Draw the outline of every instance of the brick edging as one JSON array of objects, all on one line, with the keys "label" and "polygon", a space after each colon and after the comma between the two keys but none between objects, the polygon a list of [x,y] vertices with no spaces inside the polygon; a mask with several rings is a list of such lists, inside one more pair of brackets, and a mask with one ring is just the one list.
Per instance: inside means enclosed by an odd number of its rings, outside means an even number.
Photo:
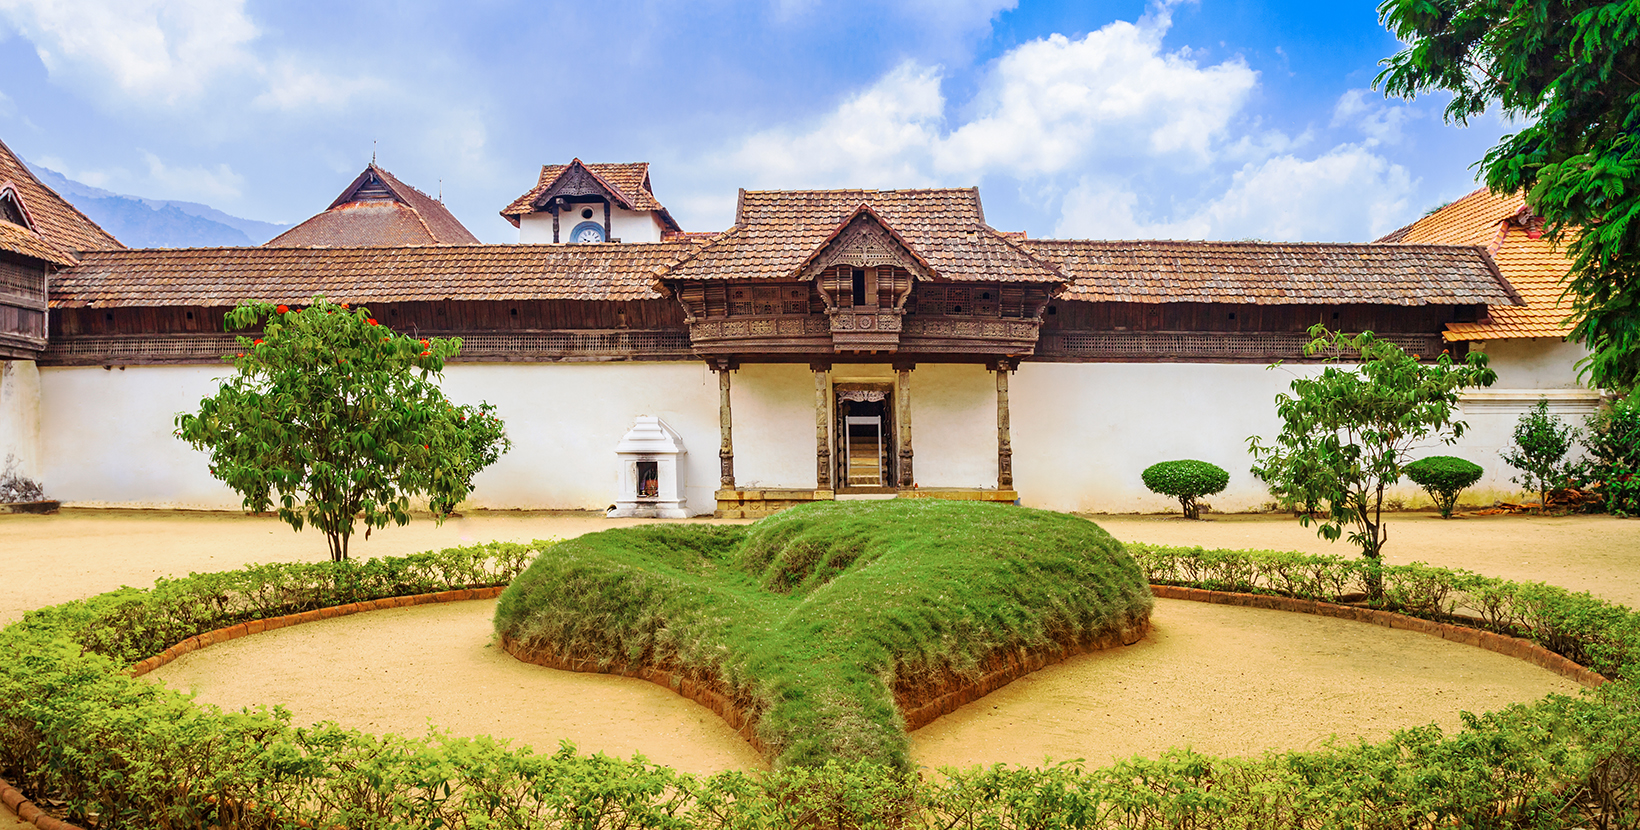
[{"label": "brick edging", "polygon": [[1190,587],[1152,584],[1152,591],[1156,597],[1312,614],[1369,623],[1385,627],[1413,631],[1472,646],[1522,660],[1588,687],[1597,687],[1607,682],[1608,678],[1531,641],[1474,628],[1433,621],[1393,612],[1315,600],[1267,595],[1217,591]]},{"label": "brick edging", "polygon": [[40,830],[82,830],[84,829],[47,814],[4,779],[0,777],[0,800],[25,823],[31,823]]},{"label": "brick edging", "polygon": [[251,634],[274,630],[299,624],[371,611],[426,604],[495,598],[503,592],[506,586],[490,586],[480,588],[458,589],[426,594],[391,597],[336,606],[331,606],[273,618],[253,620],[193,636],[172,646],[161,653],[134,664],[127,671],[128,676],[139,677],[167,664],[184,655],[205,647],[239,638]]},{"label": "brick edging", "polygon": [[[906,732],[911,732],[1030,673],[1077,655],[1134,643],[1149,633],[1148,619],[1136,627],[1106,633],[1086,642],[1068,645],[1054,644],[1037,649],[1021,648],[1002,660],[1002,667],[909,710],[901,707]],[[520,661],[551,668],[576,672],[610,674],[640,679],[666,688],[709,709],[719,716],[761,755],[767,756],[766,746],[756,734],[757,716],[741,709],[732,699],[718,691],[711,680],[698,680],[670,670],[624,664],[604,663],[594,660],[567,660],[548,650],[528,647],[503,635],[501,647]]]}]

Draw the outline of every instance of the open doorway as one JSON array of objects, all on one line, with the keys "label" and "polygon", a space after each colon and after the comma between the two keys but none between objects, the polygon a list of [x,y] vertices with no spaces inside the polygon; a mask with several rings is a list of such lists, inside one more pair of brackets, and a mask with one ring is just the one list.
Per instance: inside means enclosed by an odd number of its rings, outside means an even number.
[{"label": "open doorway", "polygon": [[896,450],[893,420],[892,394],[888,389],[848,388],[838,390],[837,395],[834,457],[837,461],[836,479],[840,493],[891,492],[894,488]]}]

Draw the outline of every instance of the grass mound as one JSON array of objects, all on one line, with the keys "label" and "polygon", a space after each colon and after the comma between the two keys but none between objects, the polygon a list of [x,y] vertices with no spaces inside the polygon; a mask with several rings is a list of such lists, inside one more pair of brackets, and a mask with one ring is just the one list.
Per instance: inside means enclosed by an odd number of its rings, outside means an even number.
[{"label": "grass mound", "polygon": [[1081,644],[1141,626],[1154,604],[1144,576],[1120,544],[1092,522],[1071,516],[1010,506],[930,500],[870,502],[825,502],[802,506],[746,526],[657,525],[592,533],[554,546],[515,579],[500,599],[495,623],[498,633],[528,648],[545,650],[566,660],[592,660],[618,666],[646,665],[678,671],[715,686],[755,720],[758,737],[778,766],[817,766],[828,760],[873,760],[908,770],[907,741],[895,700],[978,677],[989,663],[1018,649]]}]

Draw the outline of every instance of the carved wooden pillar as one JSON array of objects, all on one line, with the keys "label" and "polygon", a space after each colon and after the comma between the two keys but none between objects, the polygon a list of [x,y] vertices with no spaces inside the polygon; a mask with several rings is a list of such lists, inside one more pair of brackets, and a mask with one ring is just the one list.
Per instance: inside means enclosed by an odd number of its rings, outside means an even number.
[{"label": "carved wooden pillar", "polygon": [[910,377],[914,364],[897,364],[895,368],[896,376],[894,397],[896,421],[899,430],[898,469],[898,487],[910,488],[914,483],[912,433],[910,395]]},{"label": "carved wooden pillar", "polygon": [[608,243],[612,238],[611,207],[610,201],[607,197],[604,201],[603,211],[604,215],[604,241]]},{"label": "carved wooden pillar", "polygon": [[552,239],[553,243],[560,243],[560,221],[559,210],[555,202],[549,209],[552,216],[553,237]]},{"label": "carved wooden pillar", "polygon": [[732,490],[735,486],[730,388],[730,372],[733,364],[726,360],[718,360],[715,367],[719,377],[720,399],[720,481],[721,489]]},{"label": "carved wooden pillar", "polygon": [[1004,360],[998,360],[996,369],[997,413],[998,467],[998,490],[1013,490],[1013,476],[1011,464],[1011,434],[1008,390],[1009,374],[1017,365]]},{"label": "carved wooden pillar", "polygon": [[812,364],[815,380],[815,404],[817,455],[817,490],[833,490],[833,470],[831,454],[830,426],[831,422],[830,411],[831,388],[829,372],[829,364],[818,363]]}]

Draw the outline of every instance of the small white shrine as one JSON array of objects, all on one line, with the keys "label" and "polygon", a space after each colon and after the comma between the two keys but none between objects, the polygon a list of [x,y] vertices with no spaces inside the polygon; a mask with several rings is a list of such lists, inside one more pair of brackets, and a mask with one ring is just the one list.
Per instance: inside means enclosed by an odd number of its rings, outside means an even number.
[{"label": "small white shrine", "polygon": [[612,518],[631,517],[654,518],[689,518],[684,496],[684,466],[682,457],[687,452],[679,435],[656,416],[638,416],[634,425],[623,437],[616,448],[619,466],[619,488],[615,506],[607,515]]}]

